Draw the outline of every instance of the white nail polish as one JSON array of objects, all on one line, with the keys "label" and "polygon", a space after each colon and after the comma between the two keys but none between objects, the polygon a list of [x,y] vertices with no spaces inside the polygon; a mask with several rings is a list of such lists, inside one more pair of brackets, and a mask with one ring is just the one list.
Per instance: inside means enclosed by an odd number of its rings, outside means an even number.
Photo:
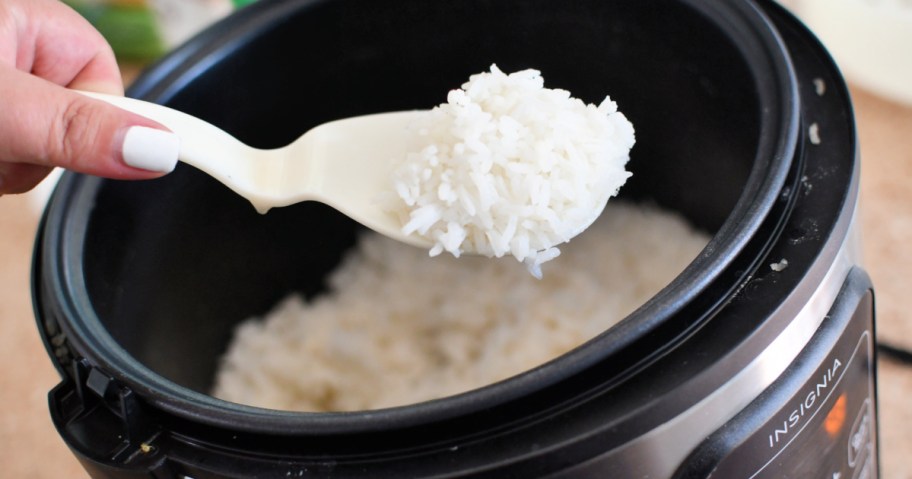
[{"label": "white nail polish", "polygon": [[161,130],[139,126],[129,127],[124,138],[122,153],[123,159],[127,165],[144,170],[165,173],[171,172],[176,166],[180,149],[180,139],[176,134]]}]

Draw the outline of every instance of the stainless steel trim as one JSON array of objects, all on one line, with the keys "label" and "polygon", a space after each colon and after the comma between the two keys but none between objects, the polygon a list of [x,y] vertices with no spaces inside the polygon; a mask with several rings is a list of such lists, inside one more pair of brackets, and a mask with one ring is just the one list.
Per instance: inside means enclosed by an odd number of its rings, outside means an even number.
[{"label": "stainless steel trim", "polygon": [[622,471],[626,478],[661,478],[670,477],[693,449],[706,437],[723,425],[749,404],[781,374],[806,346],[833,305],[851,269],[861,262],[861,247],[857,224],[858,171],[857,164],[847,202],[836,223],[833,232],[809,271],[773,315],[795,317],[782,333],[750,363],[723,385],[674,418],[620,447],[560,473],[559,477],[574,477],[578,474],[598,472],[603,464],[610,464],[611,471]]}]

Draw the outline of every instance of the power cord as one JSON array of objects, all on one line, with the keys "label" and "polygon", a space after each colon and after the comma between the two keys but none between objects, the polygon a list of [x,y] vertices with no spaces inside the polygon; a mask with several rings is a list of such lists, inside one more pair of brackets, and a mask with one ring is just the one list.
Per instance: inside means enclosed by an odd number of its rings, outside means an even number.
[{"label": "power cord", "polygon": [[912,365],[912,351],[905,348],[882,342],[878,342],[877,347],[878,351],[882,356],[907,365]]}]

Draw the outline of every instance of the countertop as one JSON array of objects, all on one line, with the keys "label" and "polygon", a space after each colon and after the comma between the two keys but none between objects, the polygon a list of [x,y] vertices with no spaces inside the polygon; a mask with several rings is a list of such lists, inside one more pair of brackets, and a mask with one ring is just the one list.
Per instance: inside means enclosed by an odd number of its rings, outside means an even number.
[{"label": "countertop", "polygon": [[[55,431],[48,414],[46,395],[59,379],[40,341],[32,313],[29,280],[32,247],[38,216],[28,195],[13,195],[0,198],[0,364],[5,364],[0,383],[0,476],[23,478],[76,478],[87,476]],[[875,283],[878,332],[880,339],[912,349],[912,316],[905,311],[912,309],[912,250],[909,246],[912,233],[912,107],[901,106],[856,88],[853,93],[862,154],[862,171],[860,220],[864,244],[865,264]],[[882,477],[886,479],[912,479],[912,400],[912,367],[882,358],[879,364],[879,392]]]}]

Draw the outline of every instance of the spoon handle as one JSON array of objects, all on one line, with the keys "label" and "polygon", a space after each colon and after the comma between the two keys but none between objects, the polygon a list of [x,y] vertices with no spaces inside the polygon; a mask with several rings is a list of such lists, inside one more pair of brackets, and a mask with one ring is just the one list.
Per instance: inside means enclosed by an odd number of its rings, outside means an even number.
[{"label": "spoon handle", "polygon": [[78,91],[83,94],[153,120],[165,126],[180,138],[180,147],[179,160],[195,167],[208,174],[245,197],[256,189],[255,174],[251,159],[257,150],[243,143],[223,130],[205,121],[185,113],[158,104],[130,98],[92,92]]}]

